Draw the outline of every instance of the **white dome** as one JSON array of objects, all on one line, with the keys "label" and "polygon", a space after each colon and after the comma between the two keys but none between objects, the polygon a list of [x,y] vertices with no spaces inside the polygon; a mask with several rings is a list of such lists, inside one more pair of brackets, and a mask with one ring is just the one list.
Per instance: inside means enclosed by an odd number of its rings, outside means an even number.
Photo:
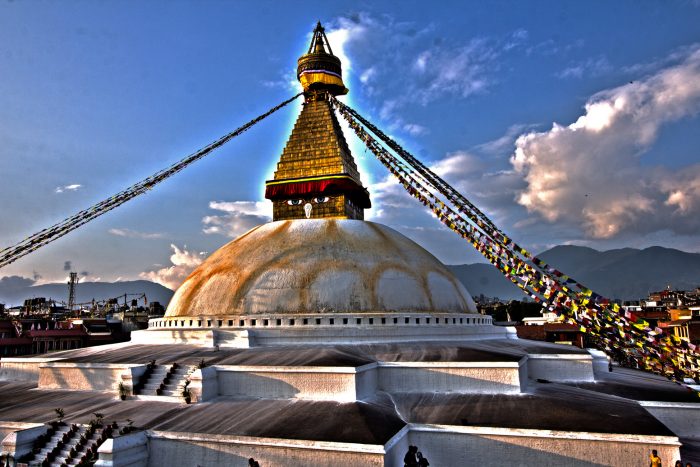
[{"label": "white dome", "polygon": [[176,292],[168,307],[166,316],[289,314],[325,312],[416,312],[475,313],[476,307],[469,293],[454,275],[436,258],[410,239],[383,225],[359,220],[312,219],[271,222],[255,228],[217,250],[186,279]]}]

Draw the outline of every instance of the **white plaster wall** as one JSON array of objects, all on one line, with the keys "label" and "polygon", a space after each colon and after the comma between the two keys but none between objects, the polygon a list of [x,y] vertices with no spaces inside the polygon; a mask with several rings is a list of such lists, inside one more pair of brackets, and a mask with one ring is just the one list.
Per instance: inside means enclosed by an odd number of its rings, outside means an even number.
[{"label": "white plaster wall", "polygon": [[19,381],[38,382],[39,379],[40,365],[57,359],[51,358],[34,358],[28,357],[26,358],[4,358],[0,360],[0,381]]},{"label": "white plaster wall", "polygon": [[378,368],[378,387],[382,390],[389,392],[417,392],[442,393],[446,392],[459,393],[520,393],[520,372],[518,362],[504,363],[479,363],[379,363]]},{"label": "white plaster wall", "polygon": [[191,396],[192,402],[203,402],[219,396],[218,372],[216,367],[206,367],[204,368],[195,370],[190,376],[190,385],[188,386]]},{"label": "white plaster wall", "polygon": [[18,458],[28,453],[32,450],[34,440],[47,431],[47,427],[42,424],[15,422],[4,422],[0,424],[0,438],[2,441],[2,447],[0,455],[11,455],[16,458]]},{"label": "white plaster wall", "polygon": [[679,437],[687,437],[700,439],[700,403],[681,403],[659,402],[639,402],[645,409],[665,425]]},{"label": "white plaster wall", "polygon": [[218,372],[217,376],[220,395],[257,398],[288,399],[292,398],[317,400],[356,401],[354,369],[349,368],[309,367],[302,368],[296,367],[240,367],[217,367]]},{"label": "white plaster wall", "polygon": [[149,453],[148,446],[148,438],[145,432],[139,432],[107,439],[98,449],[99,458],[95,465],[97,467],[146,467],[148,464]]},{"label": "white plaster wall", "polygon": [[248,458],[252,457],[264,467],[356,467],[360,466],[375,467],[384,466],[383,447],[324,442],[312,442],[272,440],[268,442],[258,438],[247,441],[225,436],[211,436],[187,439],[155,432],[151,436],[149,445],[150,453],[148,467],[192,466],[207,467],[248,467]]},{"label": "white plaster wall", "polygon": [[593,371],[596,376],[601,374],[605,374],[609,372],[608,364],[609,362],[607,355],[603,352],[599,350],[590,348],[586,349],[593,359],[592,366],[593,364]]},{"label": "white plaster wall", "polygon": [[372,397],[376,394],[378,386],[378,372],[376,364],[370,364],[356,369],[355,382],[356,400],[362,400],[367,399]]},{"label": "white plaster wall", "polygon": [[418,326],[363,325],[359,326],[327,326],[319,327],[309,326],[305,328],[301,326],[263,329],[259,328],[249,329],[257,346],[306,344],[310,343],[323,344],[353,344],[361,342],[367,343],[406,342],[422,342],[429,341],[456,342],[484,339],[509,338],[508,328],[490,325],[476,326]]},{"label": "white plaster wall", "polygon": [[543,379],[551,381],[594,381],[593,363],[593,359],[590,355],[554,354],[531,354],[527,356],[527,365],[528,377],[531,379]]},{"label": "white plaster wall", "polygon": [[384,466],[404,466],[403,459],[408,449],[409,444],[408,439],[409,427],[405,426],[384,445],[385,453]]},{"label": "white plaster wall", "polygon": [[214,340],[214,332],[211,330],[199,330],[163,328],[162,329],[134,331],[131,334],[131,344],[153,345],[164,344],[175,344],[179,343],[212,347],[215,345]]},{"label": "white plaster wall", "polygon": [[108,364],[73,363],[50,362],[41,365],[39,376],[38,387],[42,389],[69,389],[80,390],[113,391],[116,398],[118,384],[122,379],[122,373],[129,371],[132,365]]},{"label": "white plaster wall", "polygon": [[[477,429],[472,432],[451,432],[447,430],[430,430],[412,426],[408,436],[408,444],[416,445],[433,466],[485,466],[490,465],[513,466],[570,466],[575,467],[596,466],[636,467],[649,465],[649,455],[652,449],[657,449],[664,465],[672,465],[680,456],[678,438],[610,435],[577,433],[555,432],[536,430]],[[403,466],[395,462],[395,466]]]}]

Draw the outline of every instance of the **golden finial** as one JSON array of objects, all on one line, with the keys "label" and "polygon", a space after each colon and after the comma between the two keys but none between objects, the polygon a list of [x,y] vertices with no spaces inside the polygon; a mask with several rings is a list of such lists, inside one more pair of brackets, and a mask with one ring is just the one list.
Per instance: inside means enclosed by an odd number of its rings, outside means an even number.
[{"label": "golden finial", "polygon": [[303,88],[305,93],[313,93],[316,91],[326,91],[334,95],[340,95],[347,94],[348,90],[345,86],[342,80],[342,75],[341,62],[337,57],[333,55],[331,47],[325,34],[325,30],[319,21],[314,29],[310,45],[307,53],[298,59],[298,63],[297,76]]}]

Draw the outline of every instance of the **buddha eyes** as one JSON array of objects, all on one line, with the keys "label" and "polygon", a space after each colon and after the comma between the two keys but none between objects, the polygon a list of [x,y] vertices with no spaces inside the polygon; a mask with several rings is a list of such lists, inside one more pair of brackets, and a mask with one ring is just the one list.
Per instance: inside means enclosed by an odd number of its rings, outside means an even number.
[{"label": "buddha eyes", "polygon": [[[287,200],[287,204],[291,206],[298,206],[304,204],[304,200],[302,199],[289,199],[291,200]],[[320,204],[328,202],[330,198],[328,197],[314,197],[311,201],[316,204]]]}]

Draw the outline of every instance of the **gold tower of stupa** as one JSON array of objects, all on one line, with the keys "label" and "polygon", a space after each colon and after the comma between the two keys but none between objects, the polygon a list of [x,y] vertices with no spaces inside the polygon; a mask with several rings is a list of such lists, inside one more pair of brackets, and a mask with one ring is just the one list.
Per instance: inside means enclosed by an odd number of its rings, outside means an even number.
[{"label": "gold tower of stupa", "polygon": [[342,80],[341,61],[333,54],[320,21],[314,31],[308,52],[298,59],[297,76],[304,90],[305,101],[278,163],[273,179],[266,182],[266,198],[273,200],[273,220],[316,218],[364,219],[364,209],[371,207],[368,191],[362,186],[358,170],[328,99],[330,95],[341,95],[349,92]]}]

